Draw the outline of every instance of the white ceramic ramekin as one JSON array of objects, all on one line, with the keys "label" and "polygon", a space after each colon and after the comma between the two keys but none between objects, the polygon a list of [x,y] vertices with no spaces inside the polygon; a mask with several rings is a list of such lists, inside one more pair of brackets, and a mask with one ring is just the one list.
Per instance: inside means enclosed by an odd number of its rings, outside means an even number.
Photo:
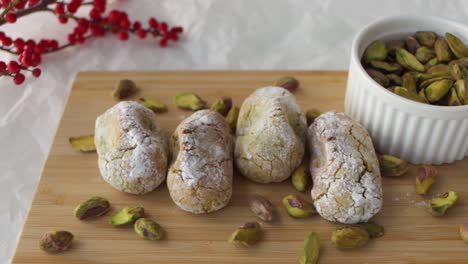
[{"label": "white ceramic ramekin", "polygon": [[468,157],[468,105],[452,107],[428,105],[415,102],[399,96],[385,89],[368,76],[361,64],[360,59],[366,47],[375,40],[380,39],[385,40],[403,38],[417,31],[426,30],[433,31],[440,35],[450,32],[461,38],[464,42],[468,44],[468,28],[458,23],[433,17],[397,16],[382,19],[374,22],[364,28],[355,38],[352,45],[351,56],[345,103],[345,112],[366,127],[371,135],[377,150],[382,153],[395,155],[416,164],[437,164],[448,163]]}]

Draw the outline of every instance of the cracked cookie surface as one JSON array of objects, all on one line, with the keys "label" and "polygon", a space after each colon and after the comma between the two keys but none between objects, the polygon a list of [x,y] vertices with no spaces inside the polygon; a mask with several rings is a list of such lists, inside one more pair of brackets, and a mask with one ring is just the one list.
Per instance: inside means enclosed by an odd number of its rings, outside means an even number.
[{"label": "cracked cookie surface", "polygon": [[237,167],[244,176],[256,182],[264,183],[279,182],[286,180],[300,164],[304,155],[306,122],[305,115],[301,110],[294,97],[289,91],[280,87],[265,87],[257,90],[244,101],[240,110],[236,132],[235,159]]},{"label": "cracked cookie surface", "polygon": [[313,182],[313,187],[311,193],[317,212],[326,220],[348,224],[353,224],[361,222],[365,222],[378,213],[382,206],[382,189],[381,178],[378,160],[370,137],[365,129],[358,123],[343,113],[328,112],[319,116],[308,128],[307,135],[311,159],[310,166]]},{"label": "cracked cookie surface", "polygon": [[171,138],[171,147],[174,159],[168,173],[167,183],[171,198],[182,209],[189,212],[197,214],[207,213],[219,210],[228,204],[232,194],[233,162],[232,158],[233,146],[233,139],[230,133],[230,127],[219,113],[209,110],[201,110],[194,113],[179,124]]},{"label": "cracked cookie surface", "polygon": [[136,102],[124,101],[115,105],[97,118],[95,128],[95,143],[98,155],[98,163],[101,175],[105,181],[118,190],[133,194],[144,194],[152,191],[156,188],[164,181],[167,170],[169,154],[168,149],[168,142],[163,132],[158,125],[155,114]]}]

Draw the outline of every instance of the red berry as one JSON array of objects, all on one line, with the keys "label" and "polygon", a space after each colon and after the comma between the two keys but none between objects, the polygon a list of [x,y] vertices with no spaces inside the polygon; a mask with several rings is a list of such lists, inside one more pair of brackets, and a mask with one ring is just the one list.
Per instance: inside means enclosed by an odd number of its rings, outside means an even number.
[{"label": "red berry", "polygon": [[64,8],[64,4],[62,2],[58,2],[55,6],[54,10],[56,14],[61,15],[63,15],[65,12]]},{"label": "red berry", "polygon": [[76,38],[78,43],[83,44],[85,41],[85,39],[82,34],[78,34]]},{"label": "red berry", "polygon": [[12,43],[12,39],[8,37],[5,37],[2,41],[3,46],[10,46]]},{"label": "red berry", "polygon": [[10,12],[6,14],[4,18],[5,18],[5,22],[6,21],[9,23],[15,23],[16,21],[16,17],[15,13],[11,12]]},{"label": "red berry", "polygon": [[23,39],[22,38],[18,38],[13,41],[15,42],[13,42],[16,47],[21,46],[23,46],[25,44]]},{"label": "red berry", "polygon": [[11,0],[2,0],[1,3],[2,6],[6,7],[10,4]]},{"label": "red berry", "polygon": [[158,23],[156,19],[154,18],[150,18],[148,21],[148,23],[152,28],[156,28],[158,27]]},{"label": "red berry", "polygon": [[18,9],[24,9],[24,8],[26,4],[26,2],[24,1],[21,2],[21,0],[19,3],[15,5],[15,8]]},{"label": "red berry", "polygon": [[20,69],[19,64],[15,61],[10,61],[7,66],[8,70],[13,73],[16,73],[20,71]]},{"label": "red berry", "polygon": [[181,27],[175,27],[170,31],[174,31],[173,32],[178,34],[183,32],[183,28]]},{"label": "red berry", "polygon": [[34,49],[34,53],[38,54],[42,54],[44,52],[45,48],[44,46],[40,45],[36,45]]},{"label": "red berry", "polygon": [[37,78],[38,77],[41,75],[41,70],[38,68],[36,68],[32,70],[32,75]]},{"label": "red berry", "polygon": [[73,34],[69,34],[68,37],[68,41],[71,43],[75,43],[76,39],[75,40],[75,35]]},{"label": "red berry", "polygon": [[139,21],[135,21],[133,24],[133,29],[136,30],[140,29],[141,27],[141,23]]},{"label": "red berry", "polygon": [[28,5],[31,7],[37,4],[40,0],[28,0]]},{"label": "red berry", "polygon": [[58,18],[59,22],[63,24],[66,24],[68,22],[68,18],[65,16],[64,15],[60,15]]},{"label": "red berry", "polygon": [[18,85],[22,84],[25,80],[25,76],[21,73],[17,73],[14,77],[13,80],[16,85]]},{"label": "red berry", "polygon": [[138,29],[136,33],[138,37],[142,39],[146,38],[146,34],[147,34],[145,30],[143,29]]},{"label": "red berry", "polygon": [[118,36],[120,40],[125,41],[129,38],[129,36],[127,32],[123,31],[121,31]]},{"label": "red berry", "polygon": [[113,23],[117,23],[120,19],[120,12],[116,10],[113,10],[109,13],[108,18],[109,22]]},{"label": "red berry", "polygon": [[162,38],[159,42],[159,46],[162,47],[166,47],[167,45],[168,39],[166,38]]},{"label": "red berry", "polygon": [[56,40],[51,40],[49,43],[49,48],[53,49],[57,49],[58,47],[58,41]]},{"label": "red berry", "polygon": [[4,39],[6,37],[5,33],[0,31],[0,40]]},{"label": "red berry", "polygon": [[167,32],[168,28],[167,23],[163,22],[159,24],[158,29],[164,32]]},{"label": "red berry", "polygon": [[101,15],[100,11],[94,8],[92,9],[91,9],[89,14],[90,18],[94,20],[98,20],[101,19]]},{"label": "red berry", "polygon": [[124,19],[122,20],[121,20],[119,24],[121,25],[119,26],[125,29],[131,28],[130,27],[130,23],[128,19]]},{"label": "red berry", "polygon": [[4,71],[7,67],[6,63],[2,61],[0,61],[0,71]]}]

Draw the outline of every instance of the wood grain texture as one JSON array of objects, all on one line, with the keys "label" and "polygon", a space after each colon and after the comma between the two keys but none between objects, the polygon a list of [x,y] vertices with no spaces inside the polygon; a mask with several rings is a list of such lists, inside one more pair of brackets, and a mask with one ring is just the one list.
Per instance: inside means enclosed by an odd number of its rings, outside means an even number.
[{"label": "wood grain texture", "polygon": [[[468,246],[459,239],[457,226],[468,218],[468,208],[464,206],[468,191],[468,160],[438,167],[440,174],[433,189],[434,194],[453,189],[460,193],[460,201],[446,216],[439,218],[431,217],[423,208],[423,198],[414,193],[414,168],[406,175],[400,178],[387,178],[383,179],[384,191],[384,207],[375,220],[386,227],[385,237],[373,240],[362,249],[341,251],[334,248],[330,243],[331,232],[340,226],[326,221],[317,216],[307,219],[296,220],[289,217],[281,206],[281,197],[294,192],[289,181],[277,184],[262,185],[251,182],[236,174],[234,180],[234,192],[232,200],[225,209],[208,215],[193,215],[179,210],[173,203],[164,184],[148,195],[136,196],[118,192],[105,183],[99,175],[96,153],[84,154],[73,151],[68,144],[68,137],[93,133],[95,118],[115,103],[109,95],[116,81],[123,78],[129,78],[136,81],[141,90],[135,98],[143,96],[155,99],[168,104],[169,112],[157,115],[160,123],[169,136],[181,120],[191,112],[176,109],[172,102],[174,95],[179,92],[194,91],[210,102],[222,96],[232,96],[235,104],[240,106],[243,99],[257,88],[268,85],[279,76],[289,74],[296,76],[302,83],[302,88],[295,94],[303,109],[316,108],[323,110],[343,110],[346,72],[272,71],[160,71],[156,72],[87,72],[78,74],[59,127],[21,237],[13,263],[66,263],[70,264],[87,263],[114,263],[118,264],[137,263],[296,263],[300,246],[306,233],[313,230],[320,234],[322,243],[320,263],[423,263],[427,264],[444,263],[468,263]],[[110,199],[114,210],[129,205],[142,205],[153,218],[163,226],[167,233],[166,239],[154,242],[140,240],[131,228],[116,228],[108,225],[108,216],[90,221],[77,221],[72,214],[73,208],[79,203],[93,195],[99,195]],[[261,243],[251,248],[237,248],[225,241],[236,227],[246,221],[254,219],[248,208],[248,200],[254,194],[261,194],[271,199],[278,209],[278,221],[270,224],[263,224],[264,234]],[[52,255],[42,252],[37,245],[42,233],[57,229],[65,229],[75,233],[75,240],[71,250],[62,254]]]}]

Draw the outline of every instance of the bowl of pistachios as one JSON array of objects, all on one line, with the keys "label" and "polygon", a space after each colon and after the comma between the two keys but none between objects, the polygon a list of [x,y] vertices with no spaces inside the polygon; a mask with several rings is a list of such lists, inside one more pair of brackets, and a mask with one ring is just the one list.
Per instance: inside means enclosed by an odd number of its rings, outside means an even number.
[{"label": "bowl of pistachios", "polygon": [[415,164],[435,164],[450,163],[468,156],[468,27],[452,21],[433,17],[419,16],[396,16],[380,19],[370,24],[361,30],[353,40],[345,103],[345,112],[365,126],[371,135],[377,150],[383,153],[389,153],[407,160]]}]

